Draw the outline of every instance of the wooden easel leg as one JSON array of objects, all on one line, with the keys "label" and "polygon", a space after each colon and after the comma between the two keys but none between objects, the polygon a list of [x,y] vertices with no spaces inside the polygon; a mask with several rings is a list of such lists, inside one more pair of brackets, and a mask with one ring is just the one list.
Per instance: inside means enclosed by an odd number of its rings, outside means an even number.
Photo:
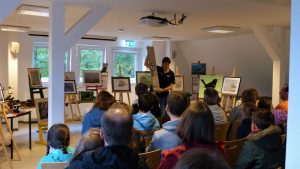
[{"label": "wooden easel leg", "polygon": [[47,143],[44,141],[43,128],[47,126],[39,124],[38,125],[38,130],[39,136],[39,140],[35,142],[38,144],[46,145]]},{"label": "wooden easel leg", "polygon": [[[4,139],[5,139],[2,128],[2,124],[0,124],[0,136],[1,146],[4,152],[5,158],[9,164],[10,168],[13,169],[13,167],[10,159],[6,148],[5,145]],[[1,165],[0,168],[1,169]]]},{"label": "wooden easel leg", "polygon": [[79,115],[81,121],[82,117],[82,116],[79,105],[77,101],[78,100],[74,100],[76,101],[76,105]]},{"label": "wooden easel leg", "polygon": [[14,147],[15,150],[17,154],[18,160],[21,160],[21,157],[19,153],[19,150],[14,137],[11,129],[9,125],[7,117],[5,116],[7,131],[9,132],[10,138]]},{"label": "wooden easel leg", "polygon": [[130,97],[128,91],[127,93],[128,101],[128,105],[132,105],[130,103]]},{"label": "wooden easel leg", "polygon": [[72,102],[70,95],[68,95],[69,103],[68,107],[69,105],[70,107],[72,118],[73,122],[75,120],[74,115],[74,114],[73,110],[72,105],[71,101]]}]

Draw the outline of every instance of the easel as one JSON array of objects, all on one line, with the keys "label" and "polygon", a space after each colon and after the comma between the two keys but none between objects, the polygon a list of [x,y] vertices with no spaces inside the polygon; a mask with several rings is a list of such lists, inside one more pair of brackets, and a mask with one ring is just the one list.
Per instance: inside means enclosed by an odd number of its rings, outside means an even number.
[{"label": "easel", "polygon": [[[5,159],[4,157],[4,159],[8,162],[11,169],[13,169],[13,167],[7,151],[7,149],[6,149],[4,140],[5,140],[4,134],[2,128],[2,123],[0,126],[0,142],[1,146],[0,149],[1,147],[0,151],[3,150],[4,152]],[[1,165],[0,168],[1,169]]]},{"label": "easel", "polygon": [[[129,92],[125,92],[119,91],[121,92],[117,91],[118,92],[114,91],[113,93],[116,100],[117,100],[117,94],[119,94],[119,99],[118,100],[123,102],[123,93],[126,93],[127,94],[128,104],[129,105],[131,105],[130,100]],[[118,77],[122,77],[121,68],[119,65],[119,72]]]},{"label": "easel", "polygon": [[40,94],[40,98],[44,98],[43,90],[47,88],[45,87],[32,87],[31,83],[30,82],[30,76],[28,75],[29,86],[30,96],[31,100],[34,101],[34,94]]},{"label": "easel", "polygon": [[44,131],[48,129],[48,120],[41,120],[39,109],[39,105],[38,107],[39,102],[48,102],[48,99],[47,98],[43,98],[41,99],[36,99],[35,102],[36,110],[38,118],[38,128],[39,140],[37,141],[35,141],[35,143],[45,145],[48,143],[44,141]]},{"label": "easel", "polygon": [[[0,112],[0,116],[1,116],[5,119],[7,130],[9,133],[9,134],[11,141],[11,146],[13,145],[16,151],[18,160],[21,160],[20,153],[19,155],[19,150],[17,146],[16,142],[10,127],[9,126],[8,120],[7,117],[7,113],[5,113],[11,111],[6,104],[7,103],[0,103],[1,110]],[[5,138],[2,128],[2,124],[1,122],[0,127],[1,132],[0,130],[1,143],[3,139],[2,147],[4,144],[4,148],[5,150],[3,151],[6,151],[4,142]],[[12,166],[11,167],[12,169]]]},{"label": "easel", "polygon": [[[229,105],[231,109],[232,108],[233,108],[235,104],[236,100],[236,95],[223,94],[221,100],[221,104],[225,111],[225,112],[229,111]],[[234,66],[233,71],[231,75],[231,77],[235,77],[236,75],[236,66]],[[226,100],[226,104],[224,106],[224,100]],[[231,106],[230,104],[231,102]]]},{"label": "easel", "polygon": [[[79,106],[78,100],[77,98],[77,94],[70,94],[65,93],[64,98],[64,103],[69,105],[72,117],[72,120],[81,120],[82,116]],[[74,117],[73,106],[71,105],[75,104],[78,112],[79,114],[79,119],[77,118],[75,119]],[[65,122],[66,120],[66,112],[65,114]]]}]

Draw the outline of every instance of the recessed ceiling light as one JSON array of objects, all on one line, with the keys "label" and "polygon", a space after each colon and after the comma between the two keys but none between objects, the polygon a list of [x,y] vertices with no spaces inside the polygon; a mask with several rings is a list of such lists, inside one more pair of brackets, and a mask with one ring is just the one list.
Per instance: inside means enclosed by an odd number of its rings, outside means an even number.
[{"label": "recessed ceiling light", "polygon": [[155,36],[150,36],[148,37],[144,37],[141,39],[145,40],[160,41],[166,41],[172,39],[169,37]]},{"label": "recessed ceiling light", "polygon": [[30,27],[20,26],[5,25],[1,25],[1,30],[4,31],[19,32],[28,32],[30,31]]},{"label": "recessed ceiling light", "polygon": [[216,33],[224,34],[236,32],[240,30],[241,29],[240,27],[224,26],[216,26],[212,27],[203,28],[201,29],[207,32],[214,33]]},{"label": "recessed ceiling light", "polygon": [[41,6],[29,5],[21,5],[19,8],[18,6],[17,13],[25,15],[31,15],[36,16],[49,17],[49,9],[50,8]]},{"label": "recessed ceiling light", "polygon": [[119,30],[118,28],[118,32],[124,32],[124,29],[120,28]]}]

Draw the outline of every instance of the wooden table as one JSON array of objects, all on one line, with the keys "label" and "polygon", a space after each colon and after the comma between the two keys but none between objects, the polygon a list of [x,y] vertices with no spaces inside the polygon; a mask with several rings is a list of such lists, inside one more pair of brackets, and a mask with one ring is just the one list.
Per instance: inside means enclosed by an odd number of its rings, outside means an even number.
[{"label": "wooden table", "polygon": [[[26,115],[30,116],[29,117],[29,149],[31,150],[32,145],[31,140],[31,111],[27,111],[23,112],[15,113],[8,114],[5,116],[9,119],[10,119],[11,124],[10,125],[11,130],[13,133],[13,119],[19,117]],[[13,141],[11,138],[11,159],[13,159]]]}]

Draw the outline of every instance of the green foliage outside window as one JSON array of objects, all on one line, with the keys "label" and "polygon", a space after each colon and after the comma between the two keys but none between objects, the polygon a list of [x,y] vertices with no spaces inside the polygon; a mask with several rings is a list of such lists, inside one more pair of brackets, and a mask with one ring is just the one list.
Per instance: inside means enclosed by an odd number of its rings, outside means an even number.
[{"label": "green foliage outside window", "polygon": [[40,68],[41,76],[42,77],[48,77],[48,48],[42,47],[37,47],[35,48],[34,49],[34,68]]},{"label": "green foliage outside window", "polygon": [[91,49],[83,49],[85,50],[80,50],[80,77],[82,77],[83,76],[82,71],[85,70],[100,70],[101,68],[102,63],[103,59],[103,52],[101,50]]},{"label": "green foliage outside window", "polygon": [[122,76],[127,77],[134,78],[135,76],[135,69],[136,71],[135,64],[135,54],[129,53],[115,53],[114,56],[114,76],[118,76],[119,74],[119,67],[121,67],[121,72]]}]

